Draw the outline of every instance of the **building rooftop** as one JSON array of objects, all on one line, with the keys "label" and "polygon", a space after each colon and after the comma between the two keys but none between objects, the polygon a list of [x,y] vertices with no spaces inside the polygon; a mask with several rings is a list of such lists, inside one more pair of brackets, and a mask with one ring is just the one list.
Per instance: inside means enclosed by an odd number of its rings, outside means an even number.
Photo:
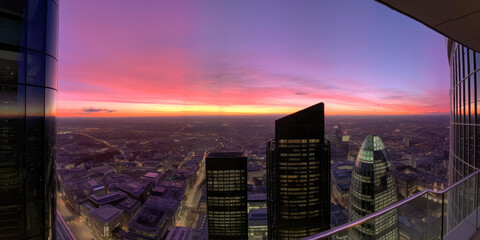
[{"label": "building rooftop", "polygon": [[160,174],[161,173],[152,172],[148,172],[143,176],[146,177],[151,178],[155,178],[159,176]]},{"label": "building rooftop", "polygon": [[246,154],[243,152],[213,152],[208,155],[208,158],[227,158],[242,157],[246,157]]},{"label": "building rooftop", "polygon": [[147,232],[157,232],[161,226],[162,225],[162,221],[165,217],[165,212],[157,208],[150,206],[145,205],[141,209],[139,213],[135,215],[131,222],[130,221],[129,228],[132,230],[139,230]]},{"label": "building rooftop", "polygon": [[191,239],[190,236],[192,231],[193,230],[189,228],[176,226],[177,227],[172,228],[165,239],[168,240],[186,240]]},{"label": "building rooftop", "polygon": [[173,198],[168,198],[156,196],[149,196],[145,202],[144,206],[150,206],[171,213],[176,211],[179,205],[179,201],[177,199]]},{"label": "building rooftop", "polygon": [[119,191],[115,191],[107,194],[101,195],[90,194],[88,197],[91,201],[98,205],[102,205],[114,202],[122,199],[127,197],[127,194],[123,192]]},{"label": "building rooftop", "polygon": [[146,186],[137,182],[129,182],[118,187],[118,189],[119,189],[131,195],[132,196],[138,197],[141,195],[142,195],[146,188]]},{"label": "building rooftop", "polygon": [[105,223],[109,223],[119,217],[123,214],[123,210],[121,210],[110,205],[104,205],[104,206],[94,209],[91,210],[90,213],[93,217]]},{"label": "building rooftop", "polygon": [[140,202],[134,199],[128,197],[116,206],[120,209],[122,210],[126,213],[129,214],[134,212],[141,207],[141,206]]}]

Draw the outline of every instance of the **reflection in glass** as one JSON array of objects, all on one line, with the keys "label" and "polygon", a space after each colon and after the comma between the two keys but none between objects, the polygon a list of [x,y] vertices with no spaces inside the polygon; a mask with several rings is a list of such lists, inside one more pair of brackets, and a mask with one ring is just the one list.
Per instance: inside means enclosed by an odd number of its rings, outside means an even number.
[{"label": "reflection in glass", "polygon": [[58,6],[53,2],[54,1],[48,0],[47,19],[47,30],[46,41],[47,39],[46,46],[46,53],[51,55],[56,58],[57,56],[58,33]]},{"label": "reflection in glass", "polygon": [[46,64],[45,85],[46,87],[57,88],[57,60],[47,55],[46,58]]},{"label": "reflection in glass", "polygon": [[26,83],[35,85],[40,86],[44,86],[45,82],[45,55],[43,54],[38,53],[30,51],[28,51],[27,54],[27,58],[26,79]]},{"label": "reflection in glass", "polygon": [[19,239],[25,238],[22,231],[24,228],[24,196],[23,192],[24,188],[23,168],[24,148],[24,130],[25,96],[25,87],[20,85],[8,84],[0,84],[0,119],[0,214],[0,219],[2,231],[0,231],[0,240],[7,236]]},{"label": "reflection in glass", "polygon": [[0,43],[2,43],[19,46],[24,46],[26,33],[25,29],[25,1],[17,0],[2,0],[0,3]]},{"label": "reflection in glass", "polygon": [[27,86],[26,97],[26,134],[27,138],[26,149],[26,193],[27,215],[27,232],[28,236],[36,235],[42,232],[44,228],[43,222],[45,209],[44,203],[45,195],[45,168],[44,141],[45,137],[44,132],[44,88],[32,87]]},{"label": "reflection in glass", "polygon": [[12,51],[0,50],[0,83],[24,83],[25,63],[25,56],[24,51],[18,52]]},{"label": "reflection in glass", "polygon": [[46,18],[45,15],[46,11],[46,7],[45,0],[29,0],[28,17],[28,48],[44,52],[45,50],[45,22]]}]

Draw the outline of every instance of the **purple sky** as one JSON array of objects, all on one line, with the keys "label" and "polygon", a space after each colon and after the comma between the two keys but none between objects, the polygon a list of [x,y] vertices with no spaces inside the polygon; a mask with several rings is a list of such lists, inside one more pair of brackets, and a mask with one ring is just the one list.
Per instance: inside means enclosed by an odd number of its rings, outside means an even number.
[{"label": "purple sky", "polygon": [[372,0],[338,1],[159,1],[133,1],[129,0],[103,1],[82,0],[78,1],[62,1],[60,7],[59,84],[59,116],[143,116],[156,115],[289,113],[321,101],[325,102],[327,114],[409,114],[448,113],[449,71],[444,37],[419,23]]}]

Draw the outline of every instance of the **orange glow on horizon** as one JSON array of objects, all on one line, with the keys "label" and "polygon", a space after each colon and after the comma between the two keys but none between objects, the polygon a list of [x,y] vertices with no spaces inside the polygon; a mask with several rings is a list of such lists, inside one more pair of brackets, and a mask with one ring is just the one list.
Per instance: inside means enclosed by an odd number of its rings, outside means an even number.
[{"label": "orange glow on horizon", "polygon": [[[72,109],[65,106],[60,106],[58,110],[58,117],[139,117],[162,116],[205,116],[228,115],[287,115],[298,111],[314,104],[294,106],[285,106],[245,105],[233,105],[229,106],[211,105],[200,105],[152,104],[122,103],[89,102],[82,106],[89,105],[92,107],[84,107],[76,106]],[[408,115],[431,114],[448,114],[448,112],[430,112],[424,109],[408,106],[402,106],[397,109],[376,106],[376,107],[363,106],[359,108],[337,104],[331,104],[325,103],[325,115]],[[109,106],[107,109],[102,106]]]}]

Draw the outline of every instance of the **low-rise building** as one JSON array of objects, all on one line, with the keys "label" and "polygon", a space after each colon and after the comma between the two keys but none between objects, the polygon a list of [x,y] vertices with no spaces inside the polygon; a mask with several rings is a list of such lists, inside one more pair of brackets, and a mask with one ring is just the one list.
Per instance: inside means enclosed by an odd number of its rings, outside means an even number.
[{"label": "low-rise building", "polygon": [[167,230],[166,223],[166,219],[165,212],[153,206],[145,205],[141,208],[139,213],[134,216],[129,225],[129,235],[133,236],[135,240],[138,238],[142,239],[157,240],[163,238]]},{"label": "low-rise building", "polygon": [[252,209],[249,211],[248,218],[248,239],[255,240],[262,240],[267,239],[268,230],[267,217],[268,219],[267,212],[267,208],[262,208],[260,209]]},{"label": "low-rise building", "polygon": [[96,234],[98,238],[103,239],[108,239],[112,237],[112,232],[115,228],[119,226],[121,222],[123,211],[110,205],[105,205],[99,208],[95,208],[90,211],[90,219],[91,227],[92,231]]},{"label": "low-rise building", "polygon": [[127,230],[130,222],[133,218],[139,211],[141,207],[141,205],[139,201],[128,197],[125,199],[119,204],[116,207],[124,211],[124,215],[122,219],[121,225],[122,229]]},{"label": "low-rise building", "polygon": [[192,229],[184,227],[180,227],[176,226],[170,230],[166,238],[166,240],[190,240],[192,239],[191,232],[192,234]]}]

